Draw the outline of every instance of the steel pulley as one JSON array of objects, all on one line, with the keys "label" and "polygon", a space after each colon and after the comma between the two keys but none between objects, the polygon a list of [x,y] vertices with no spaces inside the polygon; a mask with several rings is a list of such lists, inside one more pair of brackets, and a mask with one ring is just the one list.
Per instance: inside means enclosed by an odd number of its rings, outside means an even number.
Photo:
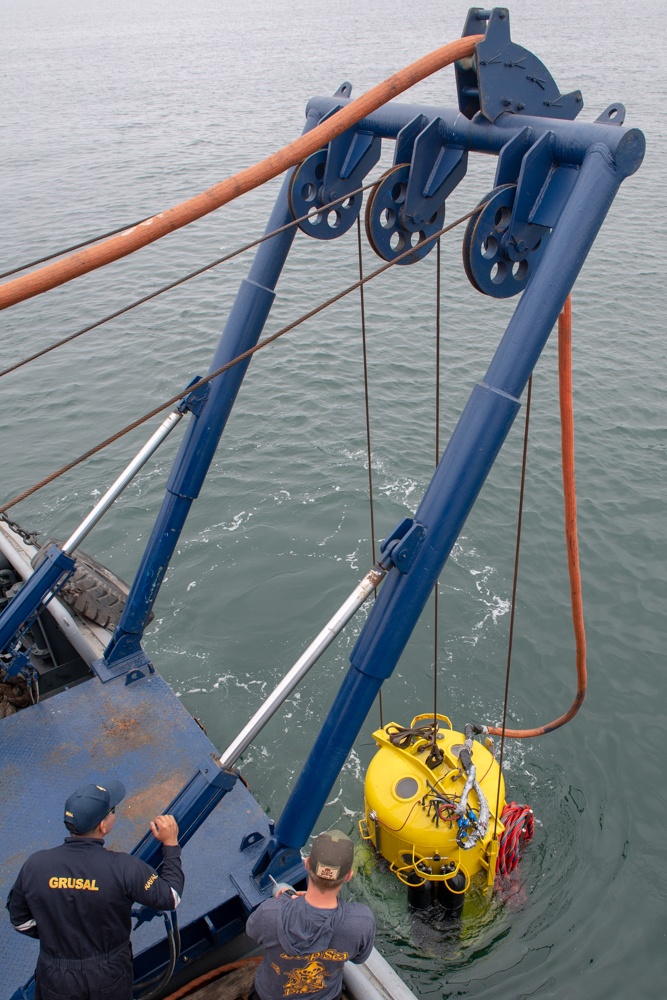
[{"label": "steel pulley", "polygon": [[289,196],[290,209],[295,219],[304,217],[309,213],[314,213],[299,223],[299,228],[309,236],[322,240],[331,240],[339,237],[348,231],[354,223],[360,213],[363,197],[361,192],[351,194],[322,211],[315,211],[333,199],[323,202],[323,183],[325,175],[328,149],[325,148],[317,151],[303,161],[295,170],[290,187]]},{"label": "steel pulley", "polygon": [[[410,165],[406,163],[397,165],[386,173],[373,188],[366,207],[365,222],[367,237],[372,248],[384,260],[393,261],[407,250],[440,230],[444,225],[445,209],[444,200],[428,219],[406,217],[404,209],[410,170]],[[434,240],[407,255],[399,264],[412,264],[424,258],[438,241]]]},{"label": "steel pulley", "polygon": [[523,242],[517,243],[511,239],[510,223],[517,188],[516,184],[503,184],[494,189],[481,202],[467,224],[462,247],[464,269],[470,282],[479,291],[494,298],[506,298],[517,294],[523,290],[540,259],[549,235],[548,231],[543,232],[532,247]]}]

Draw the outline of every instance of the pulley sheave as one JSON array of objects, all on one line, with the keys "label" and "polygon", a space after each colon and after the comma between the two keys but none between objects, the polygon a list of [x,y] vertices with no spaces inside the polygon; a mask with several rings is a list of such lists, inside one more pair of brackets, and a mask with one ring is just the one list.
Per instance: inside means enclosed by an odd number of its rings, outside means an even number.
[{"label": "pulley sheave", "polygon": [[290,209],[295,219],[314,213],[299,223],[299,228],[309,236],[322,240],[335,239],[347,232],[355,222],[360,212],[363,198],[362,192],[352,194],[328,208],[318,211],[326,203],[323,199],[323,183],[326,169],[327,147],[315,152],[301,163],[295,170],[290,187],[289,196]]},{"label": "pulley sheave", "polygon": [[[375,252],[385,261],[394,261],[404,252],[440,230],[444,226],[445,210],[445,200],[432,214],[429,219],[417,221],[405,217],[404,208],[411,165],[404,163],[392,168],[380,179],[373,189],[368,201],[365,214],[365,223],[368,240]],[[411,264],[423,259],[436,244],[434,239],[397,263]]]},{"label": "pulley sheave", "polygon": [[471,283],[478,291],[496,298],[506,298],[517,294],[523,290],[537,265],[548,240],[549,231],[543,232],[533,247],[523,244],[517,245],[511,240],[510,225],[517,186],[513,184],[504,184],[494,189],[480,204],[467,224],[462,247],[463,263],[466,274]]}]

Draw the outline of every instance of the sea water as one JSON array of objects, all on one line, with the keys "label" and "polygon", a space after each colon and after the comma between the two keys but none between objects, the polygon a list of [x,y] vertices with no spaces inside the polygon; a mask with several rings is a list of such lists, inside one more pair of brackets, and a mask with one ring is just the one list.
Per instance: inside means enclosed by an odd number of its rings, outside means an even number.
[{"label": "sea water", "polygon": [[[581,88],[589,122],[618,100],[627,106],[626,124],[645,130],[648,152],[639,173],[625,181],[573,291],[574,389],[580,545],[588,645],[589,692],[572,724],[540,740],[508,743],[504,754],[508,798],[531,805],[536,816],[536,835],[504,892],[472,902],[460,930],[408,914],[404,890],[360,843],[352,894],[374,907],[380,949],[419,996],[606,1000],[662,996],[665,981],[664,782],[666,416],[664,390],[665,33],[659,10],[611,1],[552,5],[519,0],[510,6],[513,38],[540,56],[564,93]],[[292,0],[230,2],[0,0],[2,271],[170,207],[267,155],[300,134],[306,101],[351,80],[354,96],[462,32],[465,3]],[[372,564],[359,298],[353,294],[293,331],[253,361],[199,501],[194,505],[157,603],[145,644],[157,667],[223,750]],[[0,415],[4,501],[169,397],[206,369],[248,260],[246,254],[3,379]],[[523,425],[521,414],[452,553],[439,584],[437,652],[431,602],[383,694],[382,719],[408,725],[415,715],[435,706],[462,729],[467,721],[499,722],[503,704]],[[373,491],[376,542],[416,509],[435,464],[436,254],[416,266],[393,269],[366,288]],[[531,728],[562,714],[575,694],[575,663],[563,529],[555,343],[550,342],[536,367],[508,711],[510,725]],[[134,256],[2,314],[1,368],[261,235],[279,184],[275,182]],[[335,694],[365,615],[362,611],[244,755],[242,770],[262,806],[276,818]],[[461,226],[442,241],[441,448],[472,387],[482,377],[515,304],[482,297],[470,287],[461,268]],[[17,507],[11,514],[46,537],[67,537],[160,420],[155,419]],[[178,429],[85,543],[89,552],[131,581],[182,432]],[[356,232],[330,244],[297,237],[266,332],[273,332],[357,279]],[[317,823],[355,832],[362,812],[363,778],[381,711],[371,713]],[[494,160],[478,156],[448,205],[448,222],[470,210],[493,185]],[[456,105],[452,69],[415,87],[408,100]],[[379,262],[365,243],[362,264],[367,271]]]}]

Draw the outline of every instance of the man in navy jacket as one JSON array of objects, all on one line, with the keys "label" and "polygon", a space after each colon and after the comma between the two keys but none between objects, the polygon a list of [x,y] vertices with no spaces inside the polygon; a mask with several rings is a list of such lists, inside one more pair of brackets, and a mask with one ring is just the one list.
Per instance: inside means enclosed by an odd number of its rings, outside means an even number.
[{"label": "man in navy jacket", "polygon": [[124,853],[106,850],[103,842],[115,823],[115,809],[125,796],[123,783],[113,780],[104,784],[90,784],[80,787],[66,800],[64,820],[70,834],[61,846],[36,852],[26,860],[8,897],[7,906],[13,926],[21,933],[40,939],[40,950],[36,971],[35,1000],[53,1000],[57,997],[73,1000],[131,1000],[133,979],[130,937],[132,904],[137,902],[157,910],[173,910],[180,901],[184,883],[178,840],[178,826],[172,816],[157,816],[150,824],[151,832],[162,844],[163,859],[160,876],[142,860]]}]

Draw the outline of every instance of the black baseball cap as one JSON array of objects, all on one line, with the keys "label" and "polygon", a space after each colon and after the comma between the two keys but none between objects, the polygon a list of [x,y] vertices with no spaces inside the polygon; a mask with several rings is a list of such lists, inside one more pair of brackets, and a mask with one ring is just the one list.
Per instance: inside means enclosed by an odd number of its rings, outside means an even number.
[{"label": "black baseball cap", "polygon": [[90,783],[80,787],[66,800],[64,814],[64,822],[74,833],[85,834],[95,829],[98,825],[125,796],[126,788],[120,781],[112,780],[103,785]]},{"label": "black baseball cap", "polygon": [[318,836],[314,841],[308,861],[308,865],[310,872],[323,879],[334,882],[343,879],[352,870],[354,851],[353,841],[345,834],[338,830],[332,830]]}]

